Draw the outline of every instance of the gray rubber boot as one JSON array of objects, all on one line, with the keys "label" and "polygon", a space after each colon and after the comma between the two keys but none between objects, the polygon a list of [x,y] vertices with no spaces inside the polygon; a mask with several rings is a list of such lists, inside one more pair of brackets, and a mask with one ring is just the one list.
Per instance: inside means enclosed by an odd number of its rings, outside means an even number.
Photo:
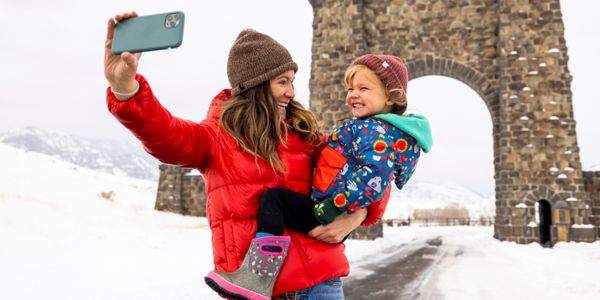
[{"label": "gray rubber boot", "polygon": [[207,285],[222,296],[233,299],[271,299],[272,292],[274,284],[286,256],[290,241],[290,236],[267,236],[269,237],[256,238],[252,240],[250,247],[240,268],[233,272],[224,272],[213,270],[204,278]]}]

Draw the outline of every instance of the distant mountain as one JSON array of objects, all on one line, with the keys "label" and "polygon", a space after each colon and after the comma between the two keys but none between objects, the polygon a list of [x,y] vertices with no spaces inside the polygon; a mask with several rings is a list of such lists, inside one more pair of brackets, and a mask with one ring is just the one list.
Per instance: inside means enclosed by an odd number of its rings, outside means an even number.
[{"label": "distant mountain", "polygon": [[495,214],[495,195],[485,196],[479,194],[466,188],[457,185],[422,182],[413,182],[411,181],[400,191],[394,187],[385,214],[384,218],[399,218],[404,219],[411,215],[415,209],[427,209],[451,207],[462,207],[468,210],[471,219],[477,219],[480,217],[493,217]]},{"label": "distant mountain", "polygon": [[141,146],[119,141],[109,140],[80,138],[63,132],[49,131],[34,127],[27,127],[22,129],[0,132],[0,142],[24,150],[46,154],[77,165],[111,174],[124,175],[135,178],[151,180],[157,180],[159,173],[158,167],[159,162],[148,154],[144,152]]}]

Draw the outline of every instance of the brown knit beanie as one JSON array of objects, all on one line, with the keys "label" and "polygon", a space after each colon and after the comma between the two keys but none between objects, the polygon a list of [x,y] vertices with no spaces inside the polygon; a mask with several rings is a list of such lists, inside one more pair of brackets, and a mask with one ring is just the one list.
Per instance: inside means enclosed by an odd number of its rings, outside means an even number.
[{"label": "brown knit beanie", "polygon": [[365,65],[375,73],[382,81],[384,85],[388,90],[401,88],[405,94],[407,93],[408,71],[402,59],[396,56],[380,54],[367,54],[358,58],[352,62],[352,65]]},{"label": "brown knit beanie", "polygon": [[298,68],[287,49],[268,35],[263,34],[251,29],[242,30],[230,49],[227,65],[227,75],[232,88],[232,95],[239,95],[245,91],[273,78],[289,70],[296,72]]}]

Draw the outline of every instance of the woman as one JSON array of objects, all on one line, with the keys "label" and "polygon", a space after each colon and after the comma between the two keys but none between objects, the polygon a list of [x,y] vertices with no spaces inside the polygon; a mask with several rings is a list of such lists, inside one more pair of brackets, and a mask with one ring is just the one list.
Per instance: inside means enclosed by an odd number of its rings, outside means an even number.
[{"label": "woman", "polygon": [[[107,102],[110,112],[142,142],[146,151],[164,163],[200,169],[206,182],[207,215],[212,233],[213,258],[216,271],[231,272],[239,268],[256,232],[256,217],[261,193],[269,188],[280,187],[308,195],[311,187],[311,174],[318,155],[324,144],[314,116],[294,99],[293,81],[297,67],[286,48],[268,36],[252,30],[242,31],[230,50],[227,69],[231,88],[222,90],[213,100],[206,119],[199,123],[183,120],[173,116],[158,102],[145,78],[136,73],[140,54],[123,53],[117,57],[110,52],[115,23],[138,15],[132,12],[119,15],[109,20],[105,49],[104,72],[110,86],[107,90]],[[343,299],[340,277],[349,274],[349,265],[344,253],[344,245],[339,243],[349,232],[360,225],[375,224],[381,217],[386,204],[382,202],[380,207],[370,207],[368,211],[341,215],[331,224],[313,229],[308,236],[289,230],[284,234],[291,236],[286,261],[274,285],[273,295],[295,294],[330,299]]]}]

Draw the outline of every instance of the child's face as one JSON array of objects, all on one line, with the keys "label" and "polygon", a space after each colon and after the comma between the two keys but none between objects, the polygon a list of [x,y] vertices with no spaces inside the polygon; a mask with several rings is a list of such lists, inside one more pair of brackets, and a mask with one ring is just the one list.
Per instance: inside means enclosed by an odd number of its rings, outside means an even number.
[{"label": "child's face", "polygon": [[364,69],[357,72],[351,82],[348,91],[346,98],[346,103],[354,117],[361,118],[378,114],[388,113],[392,111],[393,102],[388,97],[385,92],[384,86],[382,82],[375,73],[368,69]]}]

